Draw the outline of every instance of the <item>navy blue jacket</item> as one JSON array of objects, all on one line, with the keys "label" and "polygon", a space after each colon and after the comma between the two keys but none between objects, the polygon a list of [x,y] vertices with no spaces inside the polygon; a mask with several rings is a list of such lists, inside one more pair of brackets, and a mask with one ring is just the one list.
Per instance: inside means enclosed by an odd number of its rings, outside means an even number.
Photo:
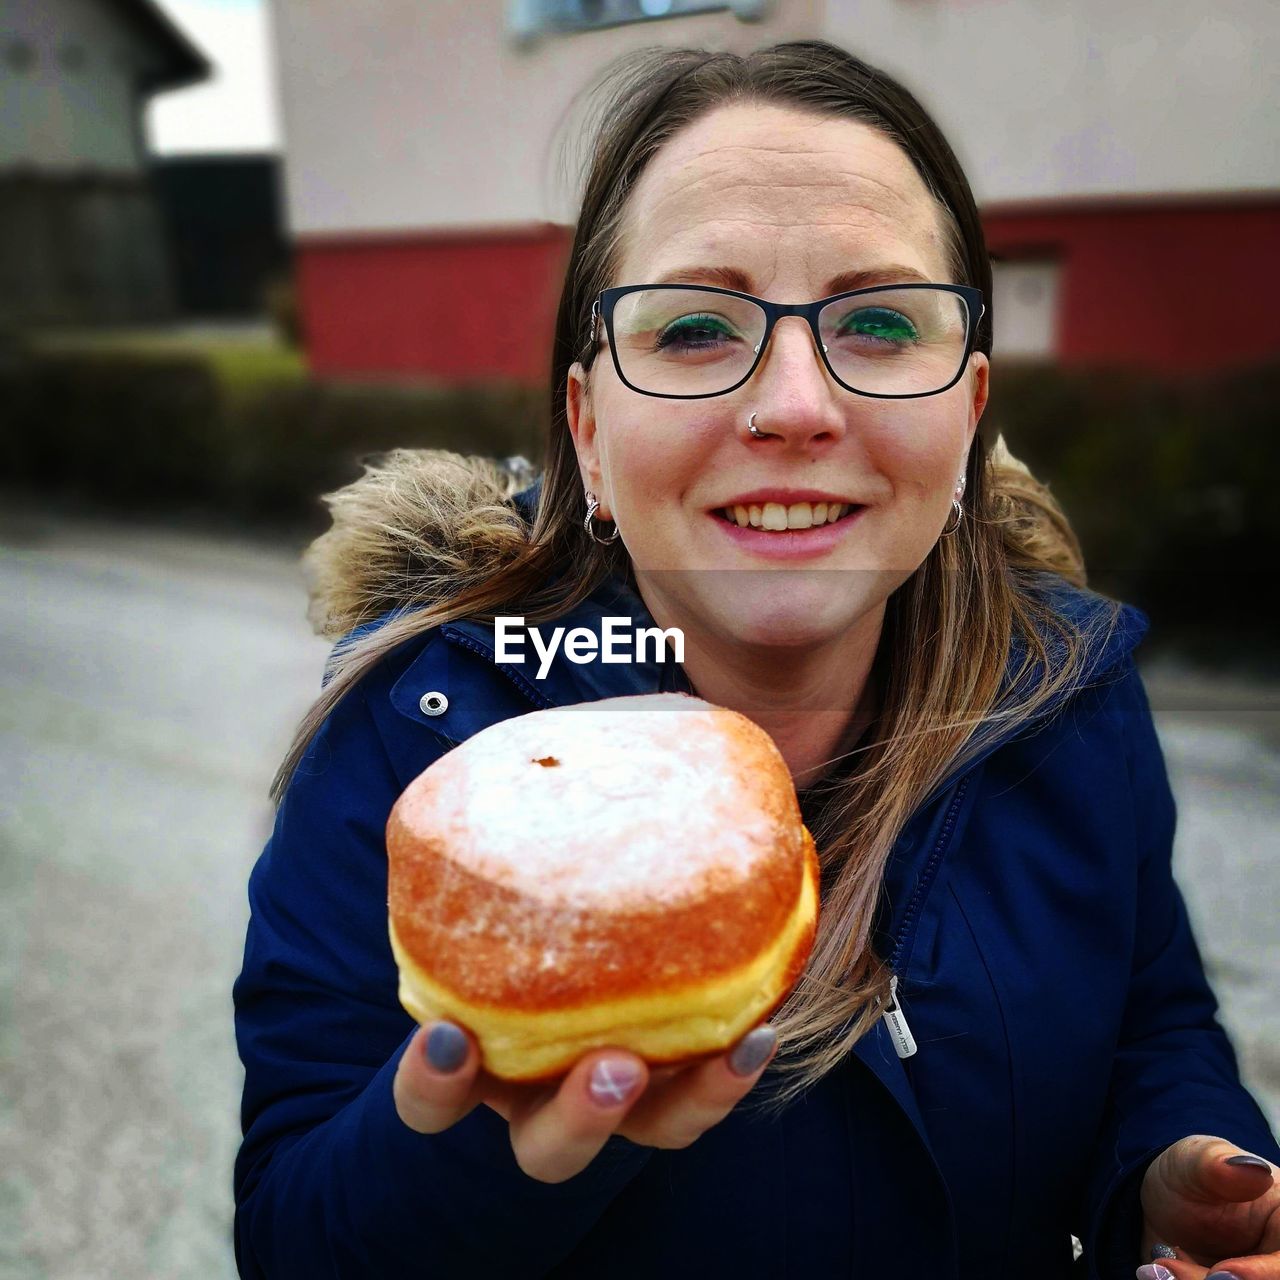
[{"label": "navy blue jacket", "polygon": [[[1139,1262],[1137,1188],[1146,1165],[1167,1145],[1190,1133],[1212,1133],[1280,1163],[1280,1149],[1240,1080],[1170,867],[1175,810],[1146,698],[1131,656],[1146,620],[1131,608],[1093,656],[1091,676],[1036,728],[998,744],[938,789],[905,828],[887,868],[878,941],[899,977],[898,995],[919,1052],[901,1060],[882,1020],[820,1084],[773,1122],[741,1106],[685,1150],[651,1150],[614,1136],[588,1168],[562,1184],[542,1184],[519,1171],[503,1118],[482,1105],[445,1133],[421,1136],[400,1123],[392,1099],[393,1071],[415,1025],[397,1001],[397,973],[387,938],[385,820],[400,791],[427,765],[483,727],[536,708],[689,686],[678,663],[576,665],[561,655],[548,673],[495,661],[492,627],[468,620],[444,625],[401,647],[344,697],[325,723],[288,788],[249,887],[251,914],[242,972],[234,988],[237,1039],[246,1074],[235,1184],[235,1249],[241,1276],[307,1280],[397,1277],[587,1280],[721,1275],[763,1280],[892,1275],[977,1278],[1130,1277]],[[559,622],[599,629],[603,615],[629,614],[638,626],[655,625],[637,594],[614,581]],[[1099,601],[1059,583],[1060,606],[1081,614]],[[419,700],[433,690],[449,698],[444,715],[426,715]],[[1084,1241],[1084,1257],[1074,1263],[1070,1235]]]}]

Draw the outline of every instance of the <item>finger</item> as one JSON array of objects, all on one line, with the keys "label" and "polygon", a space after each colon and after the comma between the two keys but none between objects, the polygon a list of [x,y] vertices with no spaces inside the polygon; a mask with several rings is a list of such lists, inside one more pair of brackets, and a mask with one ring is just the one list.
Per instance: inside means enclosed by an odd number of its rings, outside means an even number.
[{"label": "finger", "polygon": [[407,1126],[421,1133],[438,1133],[456,1123],[471,1111],[480,1098],[478,1083],[479,1053],[470,1036],[461,1028],[450,1022],[439,1021],[420,1027],[414,1034],[400,1059],[394,1080],[393,1093],[398,1114]]},{"label": "finger", "polygon": [[1148,1248],[1144,1245],[1144,1250],[1152,1260],[1143,1276],[1144,1280],[1199,1280],[1212,1268],[1213,1258],[1198,1256],[1180,1247],[1158,1242]]},{"label": "finger", "polygon": [[1138,1267],[1135,1273],[1136,1280],[1204,1280],[1208,1273],[1205,1267],[1197,1265],[1187,1260],[1178,1261],[1163,1259]]},{"label": "finger", "polygon": [[777,1038],[773,1027],[763,1026],[755,1029],[730,1051],[691,1067],[658,1089],[651,1088],[630,1112],[620,1130],[623,1135],[641,1144],[667,1149],[680,1149],[690,1145],[705,1132],[723,1119],[755,1084],[776,1050]]},{"label": "finger", "polygon": [[518,1165],[528,1176],[547,1183],[560,1183],[584,1169],[600,1150],[648,1084],[648,1066],[636,1055],[612,1049],[598,1051],[579,1060],[555,1091],[512,1114],[510,1126],[512,1146]]},{"label": "finger", "polygon": [[[1151,1263],[1138,1267],[1135,1274],[1138,1280],[1206,1280],[1211,1276],[1216,1280],[1233,1280],[1229,1277],[1218,1276],[1218,1268],[1211,1259],[1197,1259],[1181,1248],[1161,1245],[1163,1252],[1154,1257]],[[1236,1277],[1235,1280],[1245,1280],[1245,1277]]]},{"label": "finger", "polygon": [[1209,1269],[1182,1256],[1178,1259],[1161,1258],[1138,1268],[1135,1274],[1138,1280],[1203,1280],[1209,1273]]},{"label": "finger", "polygon": [[1166,1174],[1171,1190],[1188,1198],[1204,1202],[1247,1202],[1263,1195],[1272,1184],[1274,1167],[1261,1158],[1246,1152],[1224,1139],[1206,1135],[1194,1135],[1177,1143],[1169,1152],[1171,1159]]}]

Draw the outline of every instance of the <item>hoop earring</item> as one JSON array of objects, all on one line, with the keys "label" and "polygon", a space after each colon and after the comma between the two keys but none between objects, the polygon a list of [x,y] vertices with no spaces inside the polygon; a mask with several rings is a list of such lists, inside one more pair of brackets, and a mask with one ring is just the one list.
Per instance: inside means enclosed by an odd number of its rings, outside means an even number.
[{"label": "hoop earring", "polygon": [[953,521],[949,527],[944,526],[941,536],[949,536],[955,533],[960,526],[963,516],[963,508],[961,500],[967,485],[967,474],[962,472],[958,480],[952,503],[952,513]]},{"label": "hoop earring", "polygon": [[585,496],[587,500],[587,510],[584,522],[584,527],[587,533],[594,542],[601,545],[609,545],[619,538],[620,531],[616,523],[613,533],[610,537],[602,538],[597,535],[593,523],[593,518],[599,506],[598,500],[590,491],[586,491]]},{"label": "hoop earring", "polygon": [[953,498],[952,505],[952,518],[942,530],[940,536],[944,537],[953,535],[959,529],[963,516],[963,508],[959,498]]}]

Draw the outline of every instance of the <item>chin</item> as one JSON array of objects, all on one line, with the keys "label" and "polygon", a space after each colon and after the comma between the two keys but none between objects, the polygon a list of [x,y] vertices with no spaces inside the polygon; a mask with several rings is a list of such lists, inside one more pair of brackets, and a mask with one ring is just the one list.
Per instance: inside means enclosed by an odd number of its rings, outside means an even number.
[{"label": "chin", "polygon": [[741,593],[735,601],[720,601],[715,611],[724,634],[739,644],[787,649],[815,648],[829,643],[846,633],[867,613],[880,607],[881,601],[851,601],[847,598],[833,598],[830,573],[824,591],[803,591],[792,593],[789,598],[779,598],[776,587],[772,596],[763,591]]}]

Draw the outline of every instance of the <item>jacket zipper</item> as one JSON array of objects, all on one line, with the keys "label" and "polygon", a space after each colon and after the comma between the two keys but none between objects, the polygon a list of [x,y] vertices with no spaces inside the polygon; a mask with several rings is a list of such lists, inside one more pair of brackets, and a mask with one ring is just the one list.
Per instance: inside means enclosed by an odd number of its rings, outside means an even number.
[{"label": "jacket zipper", "polygon": [[917,1053],[917,1045],[898,1001],[897,990],[899,981],[898,968],[918,921],[918,914],[927,896],[951,839],[971,774],[966,774],[959,782],[947,810],[936,842],[918,882],[898,933],[890,963],[891,975],[889,999],[882,1015],[888,1028],[897,1054],[903,1060]]},{"label": "jacket zipper", "polygon": [[463,633],[445,630],[443,633],[450,642],[465,648],[484,658],[505,676],[540,709],[548,709],[559,705],[533,686],[522,676],[508,667],[497,662],[495,655],[478,642]]}]

